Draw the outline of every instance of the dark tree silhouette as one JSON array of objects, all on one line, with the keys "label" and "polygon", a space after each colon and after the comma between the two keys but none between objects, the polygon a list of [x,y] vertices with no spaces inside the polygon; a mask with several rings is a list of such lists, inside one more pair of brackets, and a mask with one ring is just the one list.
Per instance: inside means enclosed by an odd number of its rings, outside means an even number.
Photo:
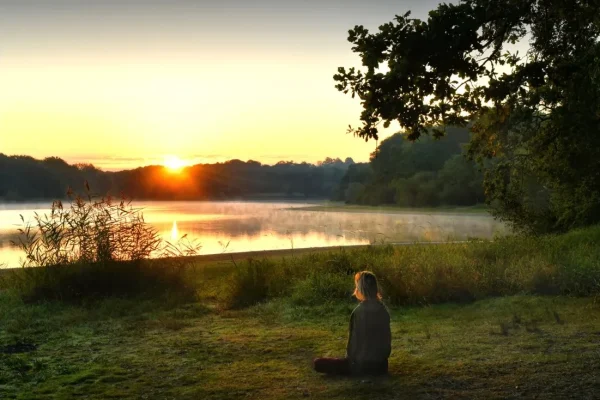
[{"label": "dark tree silhouette", "polygon": [[434,140],[427,135],[413,142],[406,139],[404,134],[396,134],[381,142],[376,152],[372,153],[370,164],[356,164],[349,167],[339,186],[334,190],[333,199],[354,203],[371,205],[392,204],[408,207],[430,207],[440,205],[467,206],[482,203],[484,199],[482,185],[483,178],[474,162],[467,160],[463,154],[463,147],[469,140],[469,131],[464,128],[448,128],[446,140]]},{"label": "dark tree silhouette", "polygon": [[[378,138],[378,125],[388,126],[395,120],[404,128],[412,140],[430,132],[437,137],[444,136],[444,126],[466,126],[471,120],[473,136],[469,148],[470,157],[477,160],[485,171],[485,192],[496,215],[525,230],[537,232],[557,231],[600,222],[600,60],[600,8],[597,0],[465,0],[455,5],[442,4],[430,12],[427,21],[410,18],[410,13],[395,17],[395,21],[382,25],[375,34],[360,26],[350,30],[348,39],[361,59],[364,69],[340,68],[334,78],[339,90],[359,97],[363,107],[361,127],[352,131],[363,139]],[[510,53],[508,45],[529,40],[529,49],[526,54]]]},{"label": "dark tree silhouette", "polygon": [[69,188],[82,193],[86,180],[94,192],[103,195],[107,193],[141,199],[172,200],[189,200],[279,198],[329,198],[350,164],[342,162],[338,159],[316,165],[305,163],[282,162],[272,166],[253,161],[231,160],[223,163],[211,164],[200,164],[185,168],[179,174],[174,174],[161,166],[151,166],[116,172],[102,171],[89,164],[70,165],[63,160],[55,157],[39,160],[24,156],[7,156],[0,153],[0,201],[17,201],[64,198]]}]

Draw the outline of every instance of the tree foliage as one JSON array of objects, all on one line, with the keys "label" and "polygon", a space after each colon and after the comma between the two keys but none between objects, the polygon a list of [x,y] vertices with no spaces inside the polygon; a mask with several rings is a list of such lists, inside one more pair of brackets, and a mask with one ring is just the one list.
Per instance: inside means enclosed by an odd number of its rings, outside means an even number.
[{"label": "tree foliage", "polygon": [[349,167],[341,181],[339,189],[334,194],[333,199],[350,203],[374,205],[391,204],[407,207],[431,207],[441,205],[464,206],[475,205],[483,202],[482,176],[475,163],[464,158],[463,147],[469,140],[468,130],[463,128],[448,128],[446,140],[438,140],[425,136],[413,142],[408,140],[401,134],[396,134],[384,140],[372,155],[369,164],[355,164]]},{"label": "tree foliage", "polygon": [[[487,199],[498,216],[525,230],[540,232],[563,230],[600,221],[600,8],[597,0],[465,0],[455,5],[443,3],[430,13],[427,21],[410,18],[410,13],[399,16],[373,34],[360,25],[348,32],[353,51],[360,55],[364,69],[340,68],[335,76],[338,90],[357,96],[362,102],[361,126],[353,132],[364,139],[378,138],[378,126],[397,121],[414,141],[433,127],[453,125],[466,126],[471,120],[473,136],[468,150],[471,158],[476,159],[485,170],[485,188]],[[526,54],[510,51],[511,44],[529,41]],[[433,136],[443,136],[444,129],[433,128]]]}]

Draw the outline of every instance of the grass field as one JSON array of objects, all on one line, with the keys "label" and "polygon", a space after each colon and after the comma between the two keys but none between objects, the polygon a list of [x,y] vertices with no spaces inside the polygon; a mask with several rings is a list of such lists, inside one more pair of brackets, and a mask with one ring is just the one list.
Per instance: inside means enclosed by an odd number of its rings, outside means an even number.
[{"label": "grass field", "polygon": [[[38,300],[26,304],[12,288],[9,270],[0,279],[0,338],[0,399],[128,398],[133,399],[285,399],[292,398],[339,399],[444,399],[448,398],[481,399],[529,398],[550,399],[594,399],[600,392],[600,232],[599,226],[559,236],[501,238],[493,242],[479,241],[456,244],[417,246],[382,246],[292,254],[271,254],[253,261],[190,259],[183,282],[196,290],[193,298],[179,296],[180,281],[172,280],[175,290],[162,295],[86,298],[74,303]],[[368,267],[378,273],[392,317],[393,348],[388,377],[372,379],[328,378],[311,371],[311,358],[318,356],[340,356],[344,354],[349,316],[356,303],[351,298],[353,272]],[[137,276],[155,283],[162,267],[172,270],[168,260],[153,260],[148,266],[153,274]],[[65,282],[74,282],[69,272],[66,281],[57,281],[40,293],[63,293]],[[114,270],[109,274],[115,282],[135,270]],[[99,285],[93,280],[82,280],[93,289]],[[77,278],[86,271],[74,268]]]},{"label": "grass field", "polygon": [[9,344],[33,345],[36,349],[23,354],[0,354],[0,398],[11,399],[69,398],[228,399],[244,398],[267,399],[310,398],[322,399],[463,398],[539,398],[572,399],[595,398],[600,388],[600,307],[594,298],[516,296],[484,300],[463,306],[448,304],[422,308],[392,308],[393,352],[390,361],[390,377],[374,379],[329,378],[317,375],[310,368],[311,358],[321,355],[343,355],[347,333],[347,323],[353,304],[349,301],[318,307],[295,307],[280,299],[240,311],[221,311],[198,303],[178,306],[113,299],[88,308],[53,305],[24,306],[13,299],[2,297],[2,328],[0,338],[5,353]]}]

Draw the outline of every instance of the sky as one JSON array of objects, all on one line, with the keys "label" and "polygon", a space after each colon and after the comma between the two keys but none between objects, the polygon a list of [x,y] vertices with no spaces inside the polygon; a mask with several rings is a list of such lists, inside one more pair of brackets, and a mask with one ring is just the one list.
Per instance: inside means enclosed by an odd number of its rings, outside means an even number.
[{"label": "sky", "polygon": [[190,163],[225,161],[229,159],[254,160],[269,164],[282,160],[315,162],[326,157],[351,157],[356,161],[366,161],[376,145],[345,133],[348,125],[358,126],[361,104],[335,89],[332,77],[340,66],[356,66],[360,63],[347,40],[347,30],[359,24],[373,29],[410,9],[417,18],[426,18],[428,11],[436,7],[438,0],[144,0],[0,0],[0,154],[24,154],[39,158],[58,156],[72,163],[91,163],[108,171],[161,163],[167,156],[176,156]]}]

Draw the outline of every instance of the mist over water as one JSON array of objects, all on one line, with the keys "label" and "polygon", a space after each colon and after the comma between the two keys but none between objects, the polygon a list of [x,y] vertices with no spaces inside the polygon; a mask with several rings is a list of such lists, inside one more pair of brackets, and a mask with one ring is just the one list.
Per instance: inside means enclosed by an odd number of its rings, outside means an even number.
[{"label": "mist over water", "polygon": [[[289,202],[137,202],[133,206],[142,208],[146,222],[156,227],[163,239],[172,242],[185,235],[201,244],[201,254],[212,254],[250,251],[385,243],[464,240],[470,238],[492,238],[494,234],[505,232],[504,226],[486,214],[452,214],[417,212],[413,213],[377,212],[327,212],[304,210],[309,204]],[[21,213],[26,221],[32,219],[35,212],[42,214],[49,212],[48,204],[0,204],[0,263],[12,267],[19,266],[21,251],[11,245],[9,241],[18,239],[17,233]]]}]

